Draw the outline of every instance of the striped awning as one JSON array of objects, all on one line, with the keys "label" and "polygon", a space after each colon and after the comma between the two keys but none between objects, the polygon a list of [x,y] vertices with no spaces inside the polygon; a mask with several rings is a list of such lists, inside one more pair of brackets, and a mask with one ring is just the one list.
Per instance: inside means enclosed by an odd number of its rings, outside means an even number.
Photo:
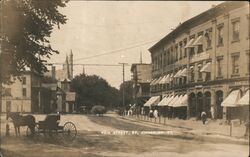
[{"label": "striped awning", "polygon": [[204,44],[202,43],[203,37],[203,35],[200,35],[193,43],[192,45],[195,46]]},{"label": "striped awning", "polygon": [[250,104],[249,99],[249,90],[247,90],[247,91],[243,97],[241,98],[240,99],[237,103],[237,105],[243,106],[248,105]]},{"label": "striped awning", "polygon": [[176,78],[180,77],[180,73],[182,72],[181,68],[174,76],[174,78]]},{"label": "striped awning", "polygon": [[185,95],[181,95],[177,101],[175,103],[173,107],[183,107],[188,106],[188,97],[186,93]]},{"label": "striped awning", "polygon": [[158,104],[158,106],[164,106],[164,102],[169,98],[167,96],[163,98]]},{"label": "striped awning", "polygon": [[228,107],[236,107],[240,105],[237,105],[238,100],[239,102],[240,96],[240,90],[235,90],[231,92],[221,104],[221,106]]},{"label": "striped awning", "polygon": [[150,84],[151,85],[155,84],[153,83],[158,79],[153,79]]},{"label": "striped awning", "polygon": [[206,63],[201,69],[200,72],[211,72],[211,62]]},{"label": "striped awning", "polygon": [[167,75],[163,76],[163,77],[159,83],[160,84],[165,84],[165,82]]},{"label": "striped awning", "polygon": [[192,45],[194,41],[194,38],[190,39],[184,48],[194,47]]},{"label": "striped awning", "polygon": [[155,85],[159,84],[163,77],[164,76],[160,77],[155,81],[153,85]]},{"label": "striped awning", "polygon": [[158,104],[160,100],[160,96],[154,96],[150,98],[144,105],[144,107],[148,107],[153,105],[157,105]]},{"label": "striped awning", "polygon": [[187,68],[185,68],[181,71],[180,76],[181,77],[187,77]]},{"label": "striped awning", "polygon": [[170,106],[172,106],[173,107],[175,103],[179,98],[179,95],[177,95],[170,101],[169,101],[167,105]]}]

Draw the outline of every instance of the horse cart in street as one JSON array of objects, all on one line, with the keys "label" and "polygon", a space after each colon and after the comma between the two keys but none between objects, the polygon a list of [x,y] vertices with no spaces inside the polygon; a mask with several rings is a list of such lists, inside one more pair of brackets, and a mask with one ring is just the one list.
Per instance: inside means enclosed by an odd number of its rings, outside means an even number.
[{"label": "horse cart in street", "polygon": [[61,137],[66,140],[73,140],[76,138],[77,132],[76,126],[71,122],[67,122],[63,124],[65,125],[59,125],[61,119],[61,115],[59,114],[51,114],[47,115],[44,121],[40,121],[37,123],[36,124],[34,133],[32,135],[32,132],[29,127],[27,128],[26,135],[29,136],[33,135],[34,136],[38,136],[42,134],[45,136],[52,137],[59,137],[59,134],[63,136]]}]

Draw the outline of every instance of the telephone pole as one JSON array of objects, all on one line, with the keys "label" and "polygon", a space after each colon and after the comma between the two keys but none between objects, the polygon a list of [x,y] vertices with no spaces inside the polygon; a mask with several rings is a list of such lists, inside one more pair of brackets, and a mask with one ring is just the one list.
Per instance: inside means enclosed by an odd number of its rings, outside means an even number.
[{"label": "telephone pole", "polygon": [[124,108],[125,104],[125,87],[124,89],[125,85],[124,87],[125,77],[125,65],[128,65],[128,63],[118,63],[122,65],[122,71],[123,81],[123,85],[122,96],[123,94],[122,98],[123,96],[122,101],[123,103],[122,104]]}]

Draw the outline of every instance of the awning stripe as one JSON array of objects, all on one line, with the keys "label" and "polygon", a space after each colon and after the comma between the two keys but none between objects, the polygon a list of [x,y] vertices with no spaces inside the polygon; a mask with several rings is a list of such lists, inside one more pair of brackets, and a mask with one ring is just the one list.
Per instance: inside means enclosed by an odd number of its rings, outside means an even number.
[{"label": "awning stripe", "polygon": [[247,91],[243,97],[236,103],[241,106],[249,105],[250,104],[249,101],[249,90],[247,90]]},{"label": "awning stripe", "polygon": [[192,45],[193,41],[194,43],[194,38],[190,39],[184,48],[194,47]]},{"label": "awning stripe", "polygon": [[193,46],[202,45],[203,35],[201,35],[193,42],[192,46],[193,44]]},{"label": "awning stripe", "polygon": [[201,68],[200,72],[211,72],[211,62],[207,62],[209,63],[205,63],[207,64]]},{"label": "awning stripe", "polygon": [[240,105],[237,105],[237,103],[240,98],[240,90],[235,90],[231,92],[221,104],[221,106],[228,107],[236,107]]}]

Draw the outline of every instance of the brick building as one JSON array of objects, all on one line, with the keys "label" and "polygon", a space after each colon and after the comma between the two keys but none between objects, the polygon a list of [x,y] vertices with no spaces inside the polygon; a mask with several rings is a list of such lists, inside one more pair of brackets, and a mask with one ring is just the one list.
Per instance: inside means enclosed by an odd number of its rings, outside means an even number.
[{"label": "brick building", "polygon": [[[249,2],[224,2],[184,22],[149,49],[152,61],[152,76],[153,80],[150,87],[152,103],[146,105],[151,107],[158,104],[158,106],[168,106],[174,116],[185,118],[195,117],[199,118],[202,111],[206,111],[209,115],[216,119],[226,118],[230,115],[239,116],[238,108],[237,101],[245,95],[249,89],[249,38],[250,34],[249,27]],[[249,99],[248,97],[247,110],[246,114],[249,114]]]}]

